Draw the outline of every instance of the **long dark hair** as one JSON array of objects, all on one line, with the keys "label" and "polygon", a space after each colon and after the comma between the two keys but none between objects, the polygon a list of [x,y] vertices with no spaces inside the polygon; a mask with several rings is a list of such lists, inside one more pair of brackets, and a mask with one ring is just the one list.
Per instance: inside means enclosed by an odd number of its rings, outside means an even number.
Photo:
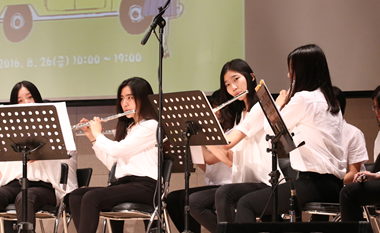
[{"label": "long dark hair", "polygon": [[372,100],[375,100],[375,98],[379,106],[376,107],[380,107],[380,84],[374,91],[372,94]]},{"label": "long dark hair", "polygon": [[[222,103],[223,103],[233,98],[227,91],[224,80],[224,75],[229,71],[234,71],[239,73],[243,75],[246,79],[248,92],[247,96],[248,102],[248,107],[247,111],[249,111],[252,107],[258,100],[255,89],[256,85],[256,79],[252,81],[253,77],[252,76],[253,72],[251,68],[244,60],[240,59],[235,59],[226,63],[223,67],[221,71],[220,78],[220,99]],[[236,124],[240,123],[241,117],[241,113],[244,109],[245,105],[243,101],[236,101],[221,110],[221,124],[224,130],[232,129],[236,120]]]},{"label": "long dark hair", "polygon": [[287,60],[289,71],[291,75],[292,82],[289,95],[286,104],[290,101],[290,98],[294,96],[295,93],[302,91],[313,91],[320,88],[327,102],[328,106],[328,110],[331,114],[336,115],[340,110],[338,102],[333,92],[329,70],[326,58],[324,53],[320,47],[314,44],[309,44],[297,48],[291,52],[288,56]]},{"label": "long dark hair", "polygon": [[[117,94],[117,98],[116,109],[118,114],[123,112],[121,105],[121,92],[124,87],[129,86],[132,92],[134,99],[136,103],[136,114],[138,114],[138,119],[143,120],[158,119],[156,116],[154,111],[149,102],[148,95],[153,94],[153,91],[150,85],[145,79],[138,77],[132,77],[122,82],[118,88]],[[127,129],[130,124],[136,123],[133,118],[120,117],[117,124],[116,129],[115,140],[120,141],[124,139],[127,134]]]},{"label": "long dark hair", "polygon": [[343,116],[345,114],[346,100],[346,98],[344,94],[341,90],[341,89],[335,86],[333,86],[333,90],[334,94],[336,97],[339,103],[339,105]]},{"label": "long dark hair", "polygon": [[[374,100],[376,99],[378,106],[374,106],[376,107],[380,107],[380,84],[374,91],[372,94],[372,99]],[[376,116],[377,122],[378,120],[378,124],[380,127],[380,122],[378,118]]]},{"label": "long dark hair", "polygon": [[36,104],[37,103],[42,103],[43,101],[39,91],[36,86],[32,83],[28,81],[22,81],[17,83],[16,83],[13,88],[10,95],[10,104],[18,104],[18,94],[21,88],[24,87],[28,89],[33,98]]}]

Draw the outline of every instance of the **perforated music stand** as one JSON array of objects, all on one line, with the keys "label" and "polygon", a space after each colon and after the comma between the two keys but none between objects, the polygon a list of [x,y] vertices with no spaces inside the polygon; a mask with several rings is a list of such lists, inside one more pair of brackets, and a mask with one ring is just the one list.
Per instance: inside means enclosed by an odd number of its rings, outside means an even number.
[{"label": "perforated music stand", "polygon": [[[227,140],[219,123],[204,93],[200,91],[188,91],[186,92],[168,93],[163,95],[162,114],[161,118],[164,131],[170,142],[170,144],[179,148],[185,148],[186,152],[184,157],[179,161],[183,161],[185,173],[185,228],[184,232],[190,232],[188,226],[189,203],[188,199],[189,179],[190,175],[189,168],[189,163],[191,155],[190,150],[190,145],[227,145]],[[149,100],[158,116],[159,106],[158,95],[149,95]]]},{"label": "perforated music stand", "polygon": [[54,105],[47,105],[39,106],[33,105],[27,106],[15,105],[11,107],[0,107],[0,114],[1,118],[0,123],[0,161],[22,161],[23,176],[21,180],[22,198],[22,222],[18,224],[19,231],[33,231],[33,225],[27,222],[27,191],[28,187],[27,172],[27,162],[30,160],[41,160],[64,159],[69,159],[65,145],[58,116],[57,111]]},{"label": "perforated music stand", "polygon": [[297,148],[290,133],[289,132],[278,110],[272,97],[263,80],[261,80],[259,85],[255,89],[262,109],[274,133],[274,136],[267,135],[265,140],[271,140],[272,148],[268,148],[267,152],[272,152],[272,171],[270,174],[271,178],[270,183],[272,184],[273,194],[272,199],[273,203],[272,222],[278,222],[278,192],[276,186],[277,186],[280,173],[277,169],[278,153],[278,144],[281,143],[285,152],[283,155],[284,157],[288,157],[288,153]]},{"label": "perforated music stand", "polygon": [[[172,173],[181,173],[185,171],[184,159],[186,155],[186,145],[176,146],[169,144],[169,148],[163,151],[164,159],[171,159],[173,162],[172,169]],[[190,156],[189,161],[189,171],[194,173],[195,169],[192,165],[192,159]]]}]

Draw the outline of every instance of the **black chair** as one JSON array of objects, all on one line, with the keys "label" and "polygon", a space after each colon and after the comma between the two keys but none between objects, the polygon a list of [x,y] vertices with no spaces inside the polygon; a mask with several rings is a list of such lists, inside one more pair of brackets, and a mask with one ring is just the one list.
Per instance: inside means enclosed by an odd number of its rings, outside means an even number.
[{"label": "black chair", "polygon": [[77,176],[78,184],[78,188],[84,187],[88,187],[92,176],[93,169],[91,168],[80,168],[82,169],[77,169]]},{"label": "black chair", "polygon": [[[53,206],[47,205],[43,206],[40,210],[36,212],[36,220],[39,220],[40,225],[42,233],[45,232],[42,220],[51,219],[55,219],[54,229],[54,233],[58,233],[58,227],[61,217],[65,220],[64,209],[65,209],[65,205],[62,198],[58,206]],[[11,221],[17,221],[16,209],[14,204],[9,204],[5,209],[0,212],[0,221],[1,233],[4,233],[4,220]],[[68,177],[68,165],[65,163],[61,163],[61,176],[60,183],[64,191],[66,188]],[[64,232],[67,233],[67,227]]]},{"label": "black chair", "polygon": [[[103,232],[105,233],[108,225],[108,232],[112,233],[111,225],[109,220],[150,220],[149,229],[154,219],[162,218],[157,216],[158,208],[150,205],[135,203],[121,203],[117,205],[110,209],[102,210],[99,216],[104,219],[104,225]],[[161,198],[162,202],[162,210],[163,226],[166,232],[170,233],[168,214],[167,215],[165,199],[168,193],[171,175],[172,164],[173,164],[172,160],[165,160],[163,164],[163,193]],[[111,170],[110,173],[108,183],[115,181],[115,177],[116,163]]]},{"label": "black chair", "polygon": [[[332,218],[331,222],[339,222],[341,218],[340,211],[340,207],[339,203],[332,203],[314,202],[310,202],[305,205],[303,211],[310,214],[319,215],[325,215],[332,216]],[[371,216],[369,208],[367,206],[362,208],[364,212],[367,217],[367,221],[372,222],[370,221],[371,217]],[[366,170],[373,172],[376,172],[372,170],[376,169],[375,168],[375,163],[369,163],[371,164],[365,164]]]},{"label": "black chair", "polygon": [[[91,168],[80,168],[82,169],[77,169],[77,176],[78,188],[84,187],[88,187],[90,183],[92,175],[93,169]],[[64,200],[65,205],[66,203],[63,215],[67,217],[66,218],[65,223],[66,221],[66,226],[63,226],[67,228],[70,223],[72,218],[70,209],[68,205],[68,196],[71,194],[67,194]]]},{"label": "black chair", "polygon": [[284,177],[288,179],[296,179],[298,178],[298,174],[299,172],[295,170],[291,167],[290,160],[289,158],[279,158],[278,160],[280,169],[283,173]]}]

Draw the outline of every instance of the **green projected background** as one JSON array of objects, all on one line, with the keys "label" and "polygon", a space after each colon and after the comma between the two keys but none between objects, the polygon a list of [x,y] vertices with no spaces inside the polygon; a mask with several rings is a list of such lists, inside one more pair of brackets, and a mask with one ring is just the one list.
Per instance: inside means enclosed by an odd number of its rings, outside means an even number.
[{"label": "green projected background", "polygon": [[[144,47],[140,43],[150,24],[153,16],[157,14],[157,7],[165,4],[166,0],[60,0],[18,1],[4,0],[0,4],[0,45],[0,102],[8,102],[11,89],[17,81],[28,80],[36,84],[45,99],[57,100],[115,98],[117,87],[123,80],[133,76],[143,77],[150,82],[155,92],[157,92],[158,42],[153,34]],[[167,23],[165,30],[165,58],[163,62],[163,88],[165,92],[196,90],[211,92],[219,88],[219,75],[222,65],[227,61],[237,57],[244,58],[244,0],[173,0],[165,16]]]}]

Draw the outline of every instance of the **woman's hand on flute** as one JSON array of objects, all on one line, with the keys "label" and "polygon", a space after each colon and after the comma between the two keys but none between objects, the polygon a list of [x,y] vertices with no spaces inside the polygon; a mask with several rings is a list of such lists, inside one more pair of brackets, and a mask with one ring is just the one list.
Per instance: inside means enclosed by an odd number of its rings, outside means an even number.
[{"label": "woman's hand on flute", "polygon": [[288,93],[286,90],[281,90],[283,91],[280,91],[279,95],[276,100],[276,105],[280,107],[282,107],[285,103]]},{"label": "woman's hand on flute", "polygon": [[94,138],[95,139],[100,135],[102,134],[102,130],[103,130],[101,123],[101,119],[98,117],[94,117],[93,120],[92,120],[89,122],[91,131]]},{"label": "woman's hand on flute", "polygon": [[[89,126],[85,127],[82,128],[82,129],[87,137],[91,142],[96,140],[96,139],[93,135]],[[80,122],[81,123],[85,123],[90,122],[87,119],[83,118],[82,119]]]}]

